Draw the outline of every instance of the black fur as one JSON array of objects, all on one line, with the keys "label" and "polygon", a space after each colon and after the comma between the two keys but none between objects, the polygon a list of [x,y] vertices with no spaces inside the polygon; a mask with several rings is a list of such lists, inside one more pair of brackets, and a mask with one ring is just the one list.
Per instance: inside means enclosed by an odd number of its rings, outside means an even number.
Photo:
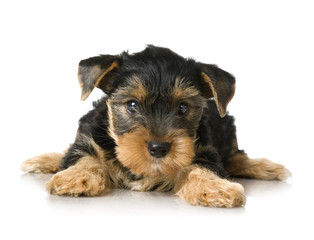
[{"label": "black fur", "polygon": [[199,152],[196,157],[194,162],[212,170],[217,173],[222,177],[227,177],[228,175],[224,167],[227,163],[227,159],[231,156],[232,151],[234,151],[233,142],[236,141],[236,128],[234,124],[234,117],[227,115],[223,118],[220,118],[214,102],[210,99],[207,104],[207,108],[204,110],[203,114],[197,133],[198,139],[196,144],[206,146],[212,146],[212,151],[206,151],[205,153]]},{"label": "black fur", "polygon": [[96,150],[95,149],[92,144],[91,145],[89,141],[86,141],[86,139],[84,135],[80,135],[80,137],[77,137],[76,141],[72,144],[70,148],[67,152],[65,156],[62,160],[60,164],[60,170],[63,170],[74,164],[81,158],[87,155],[93,156],[95,157],[99,157]]}]

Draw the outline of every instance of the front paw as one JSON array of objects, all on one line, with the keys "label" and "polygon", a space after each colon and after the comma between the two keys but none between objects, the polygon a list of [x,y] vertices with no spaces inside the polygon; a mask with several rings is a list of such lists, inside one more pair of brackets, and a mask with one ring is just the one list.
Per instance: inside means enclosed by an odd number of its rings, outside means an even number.
[{"label": "front paw", "polygon": [[227,180],[216,177],[215,179],[210,178],[211,174],[206,179],[206,172],[204,175],[205,170],[197,169],[190,173],[187,181],[177,193],[178,195],[189,203],[193,205],[197,205],[213,207],[228,207],[226,208],[244,206],[246,201],[244,190],[243,186],[237,183],[233,183]]},{"label": "front paw", "polygon": [[264,180],[282,180],[280,181],[286,180],[293,175],[292,174],[285,166],[271,161],[265,158],[261,158],[259,159],[253,159],[255,164],[255,165],[252,166],[252,168],[251,172],[257,176],[253,177],[259,179]]},{"label": "front paw", "polygon": [[72,167],[57,173],[51,179],[46,185],[47,191],[55,195],[68,195],[72,196],[77,197],[81,195],[90,196],[95,196],[100,195],[104,193],[109,190],[109,186],[106,184],[107,182],[102,170],[98,169],[90,170],[92,169],[80,169],[73,166]]},{"label": "front paw", "polygon": [[59,169],[59,164],[64,154],[60,153],[56,153],[52,152],[53,153],[46,153],[29,159],[22,163],[21,168],[23,171],[33,173],[56,173]]}]

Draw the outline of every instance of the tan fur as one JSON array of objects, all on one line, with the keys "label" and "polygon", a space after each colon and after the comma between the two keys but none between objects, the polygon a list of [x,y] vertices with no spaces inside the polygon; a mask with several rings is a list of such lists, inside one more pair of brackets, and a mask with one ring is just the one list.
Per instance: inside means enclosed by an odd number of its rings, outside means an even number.
[{"label": "tan fur", "polygon": [[229,159],[228,162],[230,162],[229,166],[226,169],[231,176],[240,177],[247,177],[256,179],[267,180],[284,180],[291,176],[291,172],[282,165],[273,162],[265,158],[251,159],[245,154],[238,153]]},{"label": "tan fur", "polygon": [[[76,141],[80,141],[84,142],[87,146],[90,146],[90,148],[94,149],[97,157],[101,163],[101,160],[105,158],[106,152],[98,145],[97,144],[94,140],[94,139],[89,136],[86,135],[79,132],[78,132],[76,136]],[[78,149],[76,149],[76,153],[81,154],[79,155],[85,156],[83,155],[89,156],[86,152],[82,151],[81,151]]]},{"label": "tan fur", "polygon": [[215,88],[214,87],[212,82],[209,76],[203,72],[202,71],[201,75],[205,82],[209,85],[214,98],[215,99],[218,110],[221,117],[223,117],[227,114],[226,113],[222,108],[218,101],[218,96]]},{"label": "tan fur", "polygon": [[125,101],[123,102],[124,104],[131,100],[136,100],[139,102],[144,102],[149,94],[148,90],[147,89],[143,84],[143,82],[138,76],[134,75],[130,77],[129,77],[127,81],[131,85],[127,87],[120,87],[117,91],[112,94],[112,99],[113,97],[118,95],[121,96],[125,96]]},{"label": "tan fur", "polygon": [[105,76],[110,72],[115,69],[119,69],[120,67],[120,66],[117,61],[115,61],[106,69],[105,70],[97,79],[94,86],[99,86],[100,84],[100,83]]},{"label": "tan fur", "polygon": [[170,174],[178,170],[183,167],[190,165],[194,156],[194,140],[181,134],[176,131],[177,135],[172,136],[171,134],[167,137],[165,137],[160,141],[171,142],[172,144],[169,154],[164,159],[156,159],[150,156],[146,145],[148,141],[157,140],[152,136],[145,127],[140,127],[128,133],[117,137],[117,145],[116,150],[117,156],[124,166],[128,167],[133,172],[138,175],[142,174],[145,176],[157,176],[165,174]]},{"label": "tan fur", "polygon": [[131,181],[128,177],[126,173],[122,170],[121,165],[110,160],[107,164],[108,169],[108,173],[112,182],[113,182],[113,186],[116,188],[126,188],[137,191],[150,191],[153,187],[155,192],[156,191],[168,191],[172,190],[173,187],[175,182],[176,174],[173,174],[157,176],[151,177],[149,176],[135,181]]},{"label": "tan fur", "polygon": [[118,139],[116,134],[115,133],[113,125],[114,117],[112,113],[112,109],[111,104],[112,104],[110,100],[107,100],[106,105],[107,103],[108,109],[107,111],[108,115],[108,133],[110,136],[111,137],[115,140],[116,143]]},{"label": "tan fur", "polygon": [[198,205],[214,207],[232,207],[243,206],[245,202],[244,188],[238,183],[233,183],[225,179],[220,178],[212,172],[208,170],[197,167],[193,167],[187,174],[186,182],[180,188],[175,194],[179,196],[185,200],[189,203],[193,205]]},{"label": "tan fur", "polygon": [[33,173],[56,173],[59,169],[59,164],[64,155],[64,153],[57,153],[53,152],[51,153],[46,153],[29,159],[22,163],[21,168],[23,171]]},{"label": "tan fur", "polygon": [[[83,67],[79,67],[78,76],[79,83],[81,88],[81,100],[86,100],[89,95],[90,95],[94,88],[101,84],[101,80],[110,72],[115,69],[119,69],[120,66],[119,65],[115,60],[107,69],[103,69],[98,65],[97,65],[93,67],[93,72],[92,70],[88,79],[84,79],[84,81],[89,83],[92,87],[86,92],[83,91],[84,88],[82,87],[84,86],[82,77],[80,74],[80,68],[85,68]],[[94,84],[94,79],[96,79],[95,83]]]},{"label": "tan fur", "polygon": [[[65,170],[61,171],[54,175],[46,185],[47,190],[52,194],[63,195],[80,196],[78,195],[94,196],[102,194],[111,189],[111,185],[107,171],[111,169],[105,164],[106,153],[89,137],[78,133],[77,138],[92,146],[96,152],[97,156],[93,157],[88,155],[82,157],[75,165],[71,166]],[[22,170],[27,172],[42,173],[54,173],[59,171],[59,164],[64,154],[54,153],[48,153],[29,159],[22,164]],[[80,154],[84,155],[84,151]]]},{"label": "tan fur", "polygon": [[[226,114],[226,108],[222,105],[220,104],[218,96],[217,91],[212,82],[212,81],[208,75],[203,72],[202,71],[201,75],[204,81],[209,85],[214,98],[216,103],[217,108],[221,117],[224,117]],[[232,93],[226,101],[225,106],[229,105],[228,104],[232,99],[234,95],[235,91],[235,85],[236,87],[235,83],[232,87],[233,90]],[[221,89],[221,90],[226,88],[225,84],[221,83],[220,84],[217,88]]]},{"label": "tan fur", "polygon": [[191,86],[184,86],[184,81],[178,77],[177,77],[175,82],[175,86],[173,87],[172,92],[168,95],[171,96],[172,96],[172,102],[177,103],[175,102],[181,101],[188,98],[199,95],[201,93],[195,87]]},{"label": "tan fur", "polygon": [[131,132],[118,137],[118,142],[117,140],[118,145],[116,148],[117,158],[121,161],[123,165],[131,169],[134,173],[139,175],[147,171],[146,175],[150,173],[152,168],[154,167],[154,162],[151,162],[151,158],[149,152],[145,149],[147,149],[146,144],[151,138],[149,133],[143,126]]},{"label": "tan fur", "polygon": [[46,186],[47,190],[52,194],[61,195],[70,195],[76,197],[80,195],[91,196],[95,196],[100,195],[111,189],[110,181],[106,175],[103,166],[99,161],[100,160],[89,156],[87,156],[80,159],[79,162],[63,171],[59,172],[52,177],[50,181],[47,182]]},{"label": "tan fur", "polygon": [[[131,91],[128,87],[128,89],[125,89],[126,93],[126,95],[128,95],[136,99],[141,102],[143,102],[147,97],[149,93],[148,94],[147,88],[143,85],[142,81],[139,77],[135,75],[136,76],[132,76],[132,78],[128,80],[133,83],[132,84],[133,88],[134,87]],[[121,94],[120,90],[119,93],[120,94]]]}]

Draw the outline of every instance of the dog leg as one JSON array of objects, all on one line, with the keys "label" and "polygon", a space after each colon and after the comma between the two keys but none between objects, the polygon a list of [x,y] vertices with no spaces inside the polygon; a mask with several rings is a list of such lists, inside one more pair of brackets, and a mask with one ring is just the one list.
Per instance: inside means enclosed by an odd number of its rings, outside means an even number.
[{"label": "dog leg", "polygon": [[233,183],[225,179],[221,179],[215,174],[209,170],[201,168],[195,166],[189,171],[186,174],[182,179],[178,181],[179,185],[181,181],[180,187],[176,186],[177,190],[175,194],[179,196],[185,200],[189,203],[193,205],[198,205],[214,207],[236,207],[245,205],[245,201],[244,189],[241,185],[237,183]]},{"label": "dog leg", "polygon": [[97,145],[91,137],[79,133],[75,141],[71,146],[62,160],[60,164],[60,170],[62,170],[52,177],[50,181],[46,185],[47,189],[51,194],[60,195],[65,195],[78,196],[82,195],[89,196],[95,196],[100,195],[109,190],[110,190],[111,186],[107,172],[105,152]]},{"label": "dog leg", "polygon": [[21,168],[23,171],[33,173],[56,173],[59,169],[59,165],[61,161],[61,160],[64,156],[64,153],[57,153],[51,152],[53,153],[48,153],[37,156],[34,157],[29,159],[22,163]]},{"label": "dog leg", "polygon": [[59,172],[55,175],[52,178],[46,185],[47,190],[52,194],[59,195],[68,195],[77,197],[81,195],[90,196],[95,196],[100,195],[104,193],[110,189],[110,183],[107,177],[103,168],[99,162],[99,160],[91,156],[87,156],[82,158],[74,165],[64,170]]},{"label": "dog leg", "polygon": [[231,157],[228,161],[226,168],[227,172],[232,176],[237,177],[243,177],[264,180],[285,180],[291,176],[291,172],[282,165],[273,162],[265,158],[251,159],[244,153],[239,152]]}]

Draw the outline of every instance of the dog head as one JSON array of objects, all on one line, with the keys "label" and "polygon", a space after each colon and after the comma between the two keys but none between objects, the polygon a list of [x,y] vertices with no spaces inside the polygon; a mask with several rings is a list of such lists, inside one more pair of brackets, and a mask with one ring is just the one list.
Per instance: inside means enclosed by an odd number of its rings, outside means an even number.
[{"label": "dog head", "polygon": [[96,86],[106,93],[107,100],[109,124],[108,129],[110,135],[116,143],[116,153],[119,161],[137,175],[152,176],[172,173],[183,167],[190,165],[194,157],[194,144],[197,138],[196,134],[203,111],[206,106],[207,99],[214,98],[220,117],[225,117],[227,105],[233,97],[235,89],[235,80],[233,76],[214,65],[204,64],[190,59],[186,59],[167,49],[152,46],[148,46],[144,51],[130,55],[126,51],[119,55],[103,55],[80,61],[78,76],[82,92],[82,100],[86,99]]}]

